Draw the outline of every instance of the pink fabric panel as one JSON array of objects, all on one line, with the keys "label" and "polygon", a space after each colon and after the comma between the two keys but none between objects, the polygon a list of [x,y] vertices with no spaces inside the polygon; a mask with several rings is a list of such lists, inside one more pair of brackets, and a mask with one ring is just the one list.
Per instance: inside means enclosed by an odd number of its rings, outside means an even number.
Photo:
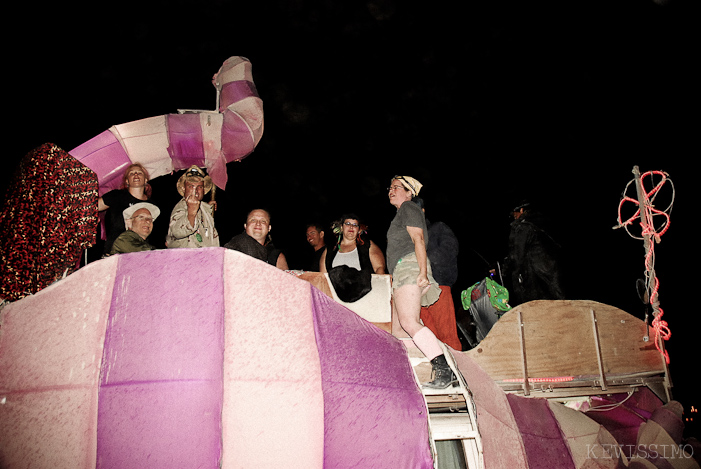
[{"label": "pink fabric panel", "polygon": [[237,114],[228,110],[224,115],[224,123],[222,129],[222,151],[225,155],[227,162],[243,159],[246,156],[252,152],[255,146],[251,130],[245,121]]},{"label": "pink fabric panel", "polygon": [[[154,382],[132,382],[101,389],[100,396],[98,433],[97,468],[161,468],[192,467],[218,469],[221,455],[220,431],[221,395],[221,384],[212,380],[192,379],[177,380],[158,380]],[[147,352],[146,359],[151,359]]]},{"label": "pink fabric panel", "polygon": [[263,104],[258,94],[252,79],[252,66],[248,60],[240,57],[231,57],[223,64],[213,81],[220,93],[219,111],[223,113],[233,112],[243,119],[250,130],[254,148],[258,143],[263,133]]},{"label": "pink fabric panel", "polygon": [[670,436],[677,444],[681,443],[683,437],[684,427],[684,423],[682,419],[683,409],[680,403],[673,401],[657,409],[653,413],[650,419],[660,425]]},{"label": "pink fabric panel", "polygon": [[253,82],[245,80],[239,80],[224,84],[221,89],[220,102],[220,111],[224,111],[229,106],[246,98],[253,96],[257,97],[258,95],[257,90]]},{"label": "pink fabric panel", "polygon": [[[218,162],[205,161],[205,152],[199,114],[175,114],[148,118],[117,125],[68,152],[97,174],[100,187],[99,196],[111,190],[119,188],[124,169],[132,162],[138,162],[144,165],[152,178],[194,165],[207,166],[214,181],[223,189],[226,183],[226,168]],[[250,62],[242,57],[232,57],[226,60],[214,78],[215,87],[220,90],[220,107],[217,111],[225,115],[221,136],[221,153],[227,162],[241,160],[252,152],[262,136],[263,130],[263,106],[252,79]],[[209,150],[215,153],[220,151],[219,147]]]},{"label": "pink fabric panel", "polygon": [[321,386],[321,373],[312,322],[310,287],[308,283],[265,263],[235,251],[222,249],[225,253],[226,338],[224,365],[224,399],[222,417],[223,460],[221,468],[295,468],[306,469],[321,468],[323,463],[323,396]]},{"label": "pink fabric panel", "polygon": [[92,264],[39,292],[7,306],[2,312],[0,324],[0,398],[6,401],[0,408],[0,467],[91,468],[95,465],[96,443],[96,419],[98,403],[98,385],[105,330],[117,263],[115,258]]},{"label": "pink fabric panel", "polygon": [[558,402],[550,401],[548,403],[551,412],[556,420],[571,453],[574,466],[579,469],[593,469],[600,468],[612,469],[627,467],[618,449],[618,444],[610,433],[600,425],[589,418],[580,411],[569,408]]},{"label": "pink fabric panel", "polygon": [[68,152],[76,159],[95,172],[98,178],[100,196],[109,191],[120,187],[123,174],[127,166],[132,163],[124,149],[113,133],[107,130],[88,141]]},{"label": "pink fabric panel", "polygon": [[586,415],[606,428],[622,446],[624,454],[630,458],[632,449],[637,443],[639,429],[641,424],[651,417],[654,410],[662,406],[661,400],[647,387],[641,387],[631,397],[626,394],[615,394],[603,396],[592,396],[591,407],[610,406],[625,401],[621,404],[605,412],[593,411],[587,411]]},{"label": "pink fabric panel", "polygon": [[405,349],[399,340],[376,327],[311,286],[312,293],[316,333],[322,372],[325,407],[325,433],[324,466],[337,468],[376,467],[402,469],[434,468],[429,443],[427,409],[421,392],[417,384]]},{"label": "pink fabric panel", "polygon": [[513,394],[507,394],[507,399],[511,407],[514,417],[521,432],[528,460],[528,467],[532,469],[543,468],[574,469],[575,466],[558,424],[551,411],[547,399],[521,397]]},{"label": "pink fabric panel", "polygon": [[220,248],[167,250],[118,255],[119,263],[106,337],[99,397],[97,468],[127,468],[218,467],[221,453],[221,417],[224,315],[222,272],[223,257]]},{"label": "pink fabric panel", "polygon": [[464,353],[458,352],[452,352],[459,369],[465,378],[472,393],[477,411],[477,418],[483,446],[484,462],[485,469],[520,468],[528,468],[523,441],[505,394],[474,360]]},{"label": "pink fabric panel", "polygon": [[168,152],[173,161],[173,166],[176,170],[190,167],[191,165],[204,166],[205,159],[202,134],[199,114],[170,114],[167,116],[168,122],[168,133],[169,143]]}]

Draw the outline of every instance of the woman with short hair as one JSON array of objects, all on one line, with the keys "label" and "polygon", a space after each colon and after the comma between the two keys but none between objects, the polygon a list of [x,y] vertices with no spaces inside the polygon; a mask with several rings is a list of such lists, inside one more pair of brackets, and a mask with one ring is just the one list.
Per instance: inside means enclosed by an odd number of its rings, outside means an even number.
[{"label": "woman with short hair", "polygon": [[430,360],[433,370],[433,380],[422,385],[427,388],[444,389],[456,383],[457,378],[448,364],[439,341],[431,330],[420,322],[421,305],[428,306],[438,301],[441,291],[437,283],[433,278],[426,250],[428,236],[425,216],[420,207],[411,200],[418,195],[422,185],[419,181],[409,176],[395,176],[391,181],[388,193],[390,203],[397,209],[397,213],[391,223],[387,235],[387,265],[392,278],[394,304],[401,327],[409,334],[420,351]]}]

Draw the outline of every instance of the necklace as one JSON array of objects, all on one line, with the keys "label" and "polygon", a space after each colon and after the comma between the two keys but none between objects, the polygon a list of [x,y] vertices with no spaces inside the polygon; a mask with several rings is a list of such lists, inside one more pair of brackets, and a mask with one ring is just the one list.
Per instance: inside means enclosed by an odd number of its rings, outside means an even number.
[{"label": "necklace", "polygon": [[[197,229],[195,233],[195,238],[199,244],[203,242],[203,238],[201,234],[200,233],[200,227],[205,225],[204,224],[203,216],[201,212],[202,211],[198,212],[199,218],[198,222],[199,221]],[[208,227],[205,227],[204,234],[205,232],[205,236],[208,236]]]}]

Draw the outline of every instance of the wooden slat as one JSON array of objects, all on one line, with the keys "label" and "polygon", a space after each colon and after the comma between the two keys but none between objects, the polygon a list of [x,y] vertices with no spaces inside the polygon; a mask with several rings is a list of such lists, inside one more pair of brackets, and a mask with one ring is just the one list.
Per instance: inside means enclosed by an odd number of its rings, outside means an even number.
[{"label": "wooden slat", "polygon": [[528,378],[529,378],[527,362],[527,356],[525,340],[525,324],[523,323],[522,312],[517,310],[517,329],[519,337],[519,342],[521,354],[522,383],[524,396],[528,396],[530,394],[529,387],[529,383]]},{"label": "wooden slat", "polygon": [[598,365],[600,377],[600,382],[601,390],[604,391],[607,389],[606,380],[606,374],[604,370],[603,354],[602,354],[597,321],[596,313],[592,308],[590,311],[592,326],[593,335],[595,342],[595,348],[597,355]]}]

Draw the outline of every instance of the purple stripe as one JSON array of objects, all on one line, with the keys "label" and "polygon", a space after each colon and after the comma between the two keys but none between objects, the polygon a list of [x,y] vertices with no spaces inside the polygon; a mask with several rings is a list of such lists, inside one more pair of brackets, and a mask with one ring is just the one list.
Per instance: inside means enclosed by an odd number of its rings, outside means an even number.
[{"label": "purple stripe", "polygon": [[399,340],[376,327],[311,286],[312,290],[312,303],[317,344],[320,358],[325,409],[325,430],[324,467],[360,467],[433,468],[429,445],[428,426],[424,400],[415,380],[405,348]]},{"label": "purple stripe", "polygon": [[243,159],[252,152],[255,146],[251,130],[244,120],[238,115],[232,112],[226,112],[224,115],[224,121],[222,129],[222,151],[224,154],[227,162]]},{"label": "purple stripe", "polygon": [[547,468],[574,469],[575,465],[558,423],[551,411],[547,400],[527,398],[508,394],[507,399],[522,437],[529,469]]},{"label": "purple stripe", "polygon": [[102,195],[110,190],[119,188],[120,187],[124,169],[132,162],[113,133],[107,130],[87,141],[69,152],[74,158],[95,172],[98,177],[99,189],[99,194]]},{"label": "purple stripe", "polygon": [[584,412],[587,416],[607,429],[623,449],[624,454],[630,458],[632,452],[631,449],[636,447],[640,425],[651,417],[654,409],[662,405],[662,401],[651,391],[647,387],[642,387],[630,397],[624,394],[615,394],[604,396],[592,396],[590,407],[607,406],[613,407],[605,412],[592,411]]},{"label": "purple stripe", "polygon": [[228,106],[251,96],[258,97],[257,90],[253,82],[242,80],[227,83],[223,85],[221,90],[219,111],[224,112]]},{"label": "purple stripe", "polygon": [[187,168],[193,165],[204,166],[204,160],[205,160],[202,134],[199,114],[171,114],[167,115],[169,145],[168,152],[172,160],[173,167],[178,169],[183,168]]},{"label": "purple stripe", "polygon": [[97,468],[217,467],[221,454],[221,417],[223,385],[224,308],[222,275],[223,269],[223,255],[220,249],[185,250],[179,249],[120,255],[105,340],[99,398],[97,448]]}]

